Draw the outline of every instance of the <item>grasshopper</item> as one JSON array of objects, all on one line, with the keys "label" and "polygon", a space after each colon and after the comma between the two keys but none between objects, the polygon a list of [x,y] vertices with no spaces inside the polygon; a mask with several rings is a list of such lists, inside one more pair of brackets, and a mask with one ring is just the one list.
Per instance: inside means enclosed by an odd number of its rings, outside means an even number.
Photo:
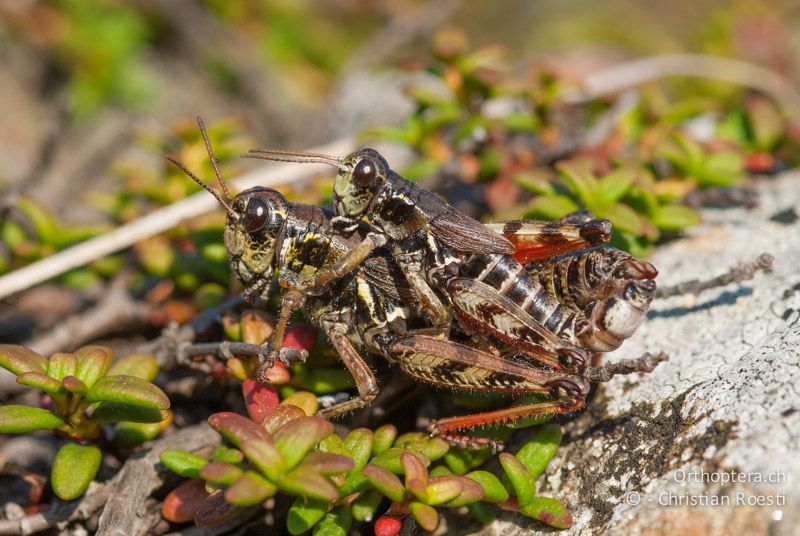
[{"label": "grasshopper", "polygon": [[301,307],[310,320],[325,332],[355,381],[358,395],[320,411],[324,417],[333,417],[367,406],[378,393],[378,382],[360,352],[381,355],[416,379],[454,390],[545,395],[549,400],[479,414],[443,419],[431,423],[429,430],[455,444],[471,447],[500,446],[489,440],[468,438],[455,432],[464,428],[514,421],[532,416],[572,412],[582,407],[591,381],[634,371],[651,370],[664,356],[627,361],[613,367],[583,368],[579,374],[548,369],[514,355],[501,356],[482,349],[468,334],[455,341],[460,329],[454,326],[452,338],[445,337],[423,316],[410,307],[414,291],[406,281],[400,264],[389,254],[374,254],[354,269],[331,281],[323,292],[303,290],[302,283],[337,264],[373,230],[362,221],[348,237],[336,231],[334,217],[319,207],[290,203],[277,191],[259,187],[249,189],[231,198],[215,160],[201,121],[200,126],[223,193],[218,193],[176,160],[169,159],[213,195],[226,210],[225,241],[233,271],[251,293],[262,292],[268,287],[276,268],[289,287],[282,295],[282,311]]},{"label": "grasshopper", "polygon": [[[452,311],[471,331],[483,331],[552,368],[577,371],[586,366],[592,351],[607,351],[615,348],[638,327],[655,292],[655,269],[648,263],[629,258],[616,262],[628,268],[605,273],[602,286],[580,305],[559,302],[560,295],[533,281],[521,263],[546,263],[556,255],[583,250],[609,241],[611,231],[610,222],[580,212],[553,222],[516,221],[484,225],[455,210],[433,194],[393,172],[384,158],[374,149],[361,149],[342,159],[317,153],[254,149],[243,156],[273,160],[325,163],[337,167],[333,201],[336,218],[332,221],[343,234],[351,234],[362,220],[368,220],[373,231],[330,269],[317,274],[300,284],[303,290],[318,288],[358,267],[378,247],[388,244],[416,297],[416,303],[445,334],[450,328]],[[593,259],[606,259],[609,255],[593,254]],[[592,262],[590,266],[607,268],[604,263]],[[278,335],[284,331],[279,323]]]}]

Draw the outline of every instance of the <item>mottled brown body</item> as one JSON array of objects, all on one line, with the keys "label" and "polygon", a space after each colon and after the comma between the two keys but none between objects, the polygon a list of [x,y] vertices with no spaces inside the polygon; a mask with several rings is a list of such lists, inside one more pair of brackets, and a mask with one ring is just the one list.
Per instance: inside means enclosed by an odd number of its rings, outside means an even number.
[{"label": "mottled brown body", "polygon": [[[429,193],[405,181],[390,195],[369,196],[369,201],[399,230],[387,248],[378,249],[388,233],[357,219],[346,222],[316,207],[292,204],[274,190],[254,187],[229,200],[222,176],[216,171],[226,197],[220,196],[181,166],[193,179],[207,187],[229,213],[224,236],[233,270],[246,286],[245,294],[265,296],[276,268],[283,287],[281,314],[271,345],[280,348],[286,322],[293,308],[303,308],[310,320],[322,328],[357,383],[358,396],[320,411],[325,417],[338,415],[368,405],[378,393],[377,380],[359,352],[375,353],[385,357],[418,380],[453,389],[473,392],[542,393],[551,400],[501,410],[434,421],[429,430],[458,444],[477,447],[487,442],[453,434],[454,430],[521,419],[531,415],[563,413],[582,407],[591,379],[651,369],[660,359],[618,367],[612,372],[587,368],[587,350],[568,340],[579,331],[580,313],[535,282],[517,260],[498,253],[485,253],[488,243],[509,245],[505,239],[453,210]],[[550,224],[543,224],[550,245],[559,244],[567,250],[578,248],[593,236],[605,236],[607,224],[580,220],[559,222],[560,232]],[[501,354],[485,351],[483,341],[472,337],[451,321],[451,307],[468,323],[489,328],[490,333],[509,347]],[[431,299],[444,309],[448,324],[442,329],[442,318],[430,313]],[[368,207],[363,196],[341,197],[336,202]],[[509,234],[526,232],[532,222],[505,225]],[[470,238],[475,250],[464,247],[464,229],[480,229]],[[435,282],[438,289],[425,296],[419,285]],[[351,169],[354,182],[358,182],[360,159]],[[528,344],[537,360],[519,354]],[[210,157],[215,160],[201,123]],[[426,314],[412,305],[419,302]],[[355,251],[358,262],[351,264]]]}]

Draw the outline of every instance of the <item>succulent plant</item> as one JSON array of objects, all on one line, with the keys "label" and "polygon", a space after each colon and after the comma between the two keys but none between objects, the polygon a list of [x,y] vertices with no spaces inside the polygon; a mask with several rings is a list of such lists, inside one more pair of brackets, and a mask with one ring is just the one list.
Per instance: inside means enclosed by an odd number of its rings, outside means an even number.
[{"label": "succulent plant", "polygon": [[[389,520],[411,515],[424,530],[435,530],[439,522],[438,508],[468,506],[477,518],[484,522],[492,517],[491,504],[527,515],[556,527],[569,527],[572,518],[558,500],[535,496],[535,481],[554,454],[560,440],[560,431],[556,425],[546,425],[515,455],[504,453],[498,458],[505,475],[502,480],[486,470],[475,470],[492,456],[488,450],[476,452],[453,449],[443,440],[418,433],[398,435],[395,426],[385,425],[373,431],[363,428],[353,429],[344,439],[333,433],[333,425],[313,415],[317,410],[316,397],[307,392],[296,392],[278,406],[274,397],[257,412],[248,403],[249,418],[229,412],[213,414],[208,423],[234,446],[218,450],[210,461],[191,453],[177,450],[165,451],[161,457],[162,463],[180,475],[193,479],[177,487],[164,501],[163,514],[174,523],[193,519],[201,526],[215,525],[226,521],[246,507],[260,504],[278,492],[296,497],[286,516],[289,533],[299,534],[313,529],[315,534],[347,534],[352,522],[377,522],[384,533],[397,524]],[[376,512],[387,499],[390,503],[386,521]]]},{"label": "succulent plant", "polygon": [[110,349],[100,346],[86,346],[73,353],[55,353],[48,359],[25,347],[13,345],[0,345],[0,365],[17,376],[17,383],[42,391],[45,395],[42,407],[15,405],[0,405],[0,433],[25,433],[41,430],[53,430],[75,440],[64,445],[57,454],[52,467],[51,482],[54,491],[61,499],[70,500],[82,495],[97,473],[101,463],[102,453],[96,445],[88,444],[101,436],[103,423],[116,423],[112,439],[124,446],[131,446],[155,437],[171,418],[169,398],[157,387],[150,382],[159,370],[155,358],[147,355],[130,355],[113,364],[113,355]]}]

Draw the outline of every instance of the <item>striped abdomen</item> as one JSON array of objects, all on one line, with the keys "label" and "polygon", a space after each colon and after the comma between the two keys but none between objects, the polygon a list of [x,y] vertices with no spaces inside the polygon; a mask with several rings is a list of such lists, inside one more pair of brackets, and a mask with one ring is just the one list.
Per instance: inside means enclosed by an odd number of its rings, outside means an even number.
[{"label": "striped abdomen", "polygon": [[509,256],[494,254],[472,256],[465,261],[460,270],[460,276],[475,279],[491,287],[517,305],[547,329],[563,339],[572,342],[575,324],[580,317],[580,313],[560,303],[548,289],[533,280],[522,265]]}]

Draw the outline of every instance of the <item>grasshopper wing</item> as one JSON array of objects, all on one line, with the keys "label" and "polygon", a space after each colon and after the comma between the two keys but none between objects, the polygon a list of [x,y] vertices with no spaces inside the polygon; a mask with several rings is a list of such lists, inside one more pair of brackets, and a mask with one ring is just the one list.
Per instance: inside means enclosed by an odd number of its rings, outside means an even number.
[{"label": "grasshopper wing", "polygon": [[605,219],[592,219],[582,223],[569,223],[522,220],[486,224],[485,227],[503,236],[514,246],[515,250],[512,255],[518,262],[525,264],[571,252],[593,247],[607,243],[611,236],[611,223]]},{"label": "grasshopper wing", "polygon": [[514,254],[514,245],[505,237],[488,228],[483,224],[452,207],[444,203],[432,193],[426,192],[419,199],[421,209],[428,214],[435,214],[429,224],[434,236],[454,251],[471,254],[487,254],[491,253],[508,254]]}]

